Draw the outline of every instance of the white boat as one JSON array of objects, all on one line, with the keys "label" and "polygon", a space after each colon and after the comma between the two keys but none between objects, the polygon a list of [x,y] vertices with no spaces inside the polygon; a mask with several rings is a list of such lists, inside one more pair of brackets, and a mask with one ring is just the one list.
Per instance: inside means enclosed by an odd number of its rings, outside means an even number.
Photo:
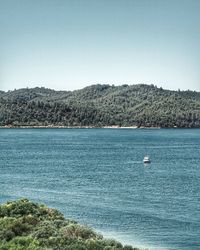
[{"label": "white boat", "polygon": [[150,163],[151,162],[149,156],[145,156],[143,160],[144,163]]}]

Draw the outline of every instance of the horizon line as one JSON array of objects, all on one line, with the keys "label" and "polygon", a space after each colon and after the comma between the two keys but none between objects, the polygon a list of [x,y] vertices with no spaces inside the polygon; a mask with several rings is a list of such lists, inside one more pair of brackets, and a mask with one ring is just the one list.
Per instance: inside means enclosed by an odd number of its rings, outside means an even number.
[{"label": "horizon line", "polygon": [[24,89],[31,89],[40,88],[47,89],[55,91],[62,91],[71,92],[81,90],[88,87],[100,85],[106,85],[112,87],[133,86],[139,85],[150,86],[160,89],[170,91],[183,92],[187,92],[187,91],[200,93],[200,91],[196,90],[189,89],[179,89],[181,88],[173,89],[164,88],[161,86],[157,86],[157,84],[148,84],[144,83],[130,84],[118,84],[100,83],[95,83],[97,84],[93,84],[87,85],[83,87],[78,88],[69,90],[65,89],[61,89],[51,88],[46,86],[38,85],[40,84],[30,87],[29,86],[25,87],[17,88],[4,90],[0,89],[0,91],[7,93],[7,92],[11,92]]}]

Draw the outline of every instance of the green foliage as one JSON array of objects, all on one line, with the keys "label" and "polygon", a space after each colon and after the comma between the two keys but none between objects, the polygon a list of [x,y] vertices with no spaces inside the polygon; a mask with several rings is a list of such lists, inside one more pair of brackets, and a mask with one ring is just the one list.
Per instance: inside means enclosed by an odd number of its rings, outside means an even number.
[{"label": "green foliage", "polygon": [[22,89],[6,92],[0,92],[0,126],[10,125],[11,126],[92,126],[96,127],[117,125],[121,126],[172,127],[200,127],[200,93],[193,91],[176,91],[164,90],[153,85],[125,85],[119,86],[101,85],[100,84],[90,86],[80,90],[70,92],[64,91],[56,91],[44,88]]},{"label": "green foliage", "polygon": [[39,246],[39,242],[34,239],[34,238],[27,236],[26,237],[22,236],[23,237],[16,237],[10,241],[0,241],[0,249],[3,250],[36,250],[50,250],[50,248],[41,248],[43,247]]},{"label": "green foliage", "polygon": [[114,240],[104,239],[103,236],[96,233],[90,228],[81,225],[74,221],[65,219],[63,215],[58,210],[49,208],[47,206],[31,202],[25,199],[15,201],[11,201],[4,204],[0,205],[0,250],[58,250],[56,249],[63,250],[135,250],[130,246],[124,246],[120,243]]}]

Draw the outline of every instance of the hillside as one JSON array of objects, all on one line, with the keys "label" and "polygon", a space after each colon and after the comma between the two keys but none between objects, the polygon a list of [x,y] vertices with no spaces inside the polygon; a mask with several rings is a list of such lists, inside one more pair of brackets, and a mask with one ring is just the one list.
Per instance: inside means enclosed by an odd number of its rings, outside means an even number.
[{"label": "hillside", "polygon": [[72,220],[66,219],[64,217],[58,210],[50,208],[44,205],[31,202],[25,198],[20,200],[8,202],[0,205],[0,250],[59,250],[131,250],[140,250],[129,246],[124,246],[120,243],[111,239],[106,239],[101,235],[96,233],[90,228],[83,226]]},{"label": "hillside", "polygon": [[190,91],[175,91],[165,90],[152,85],[146,85],[142,84],[136,85],[123,85],[119,86],[103,85],[98,84],[87,87],[80,90],[72,91],[57,91],[44,88],[20,89],[6,92],[0,91],[0,126],[92,126],[97,127],[118,125],[119,126],[156,127],[200,127],[200,92]]}]

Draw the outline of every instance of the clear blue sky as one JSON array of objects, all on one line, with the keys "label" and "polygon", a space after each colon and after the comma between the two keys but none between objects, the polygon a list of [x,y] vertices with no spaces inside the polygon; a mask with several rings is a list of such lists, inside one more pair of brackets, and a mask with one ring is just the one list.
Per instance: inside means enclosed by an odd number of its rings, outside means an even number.
[{"label": "clear blue sky", "polygon": [[135,84],[140,83],[153,84],[169,89],[188,89],[200,91],[200,0],[195,0],[0,0],[0,89],[5,90],[17,88],[41,86],[57,89],[71,90],[98,83],[118,84]]}]

